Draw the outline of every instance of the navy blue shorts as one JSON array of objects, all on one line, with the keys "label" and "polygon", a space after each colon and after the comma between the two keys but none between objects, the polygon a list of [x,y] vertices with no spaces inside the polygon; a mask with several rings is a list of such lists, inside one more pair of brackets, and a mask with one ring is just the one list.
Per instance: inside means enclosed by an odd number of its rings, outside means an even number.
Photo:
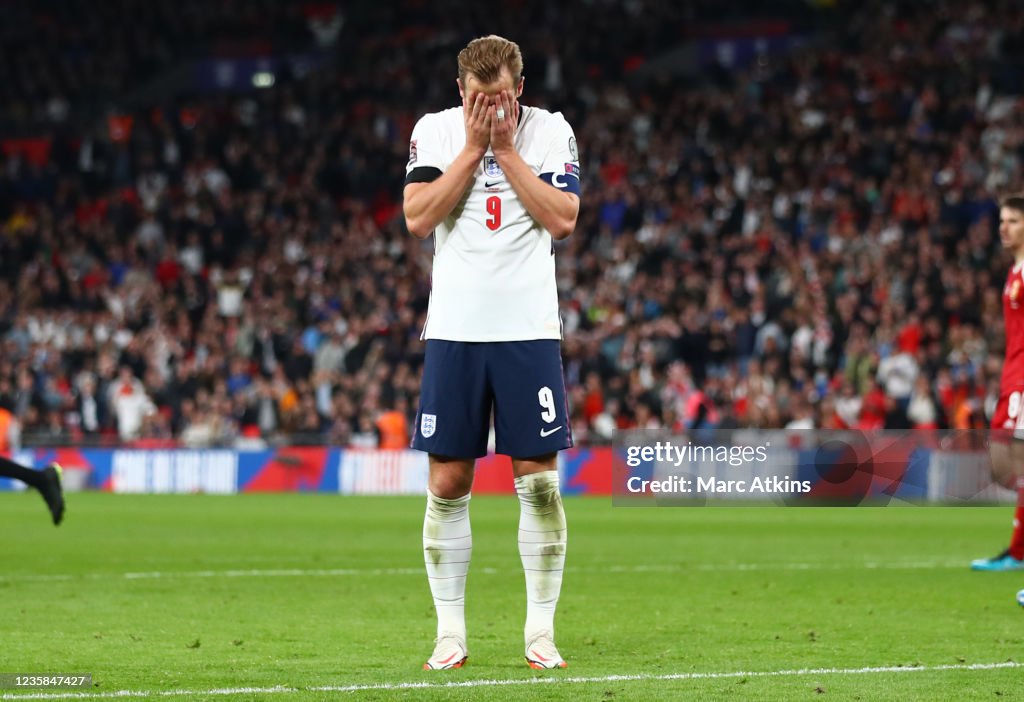
[{"label": "navy blue shorts", "polygon": [[525,459],[549,454],[573,445],[568,415],[559,340],[541,340],[501,342],[463,342],[427,340],[420,400],[412,448],[451,458],[478,458],[486,455],[491,416],[493,411],[497,453]]}]

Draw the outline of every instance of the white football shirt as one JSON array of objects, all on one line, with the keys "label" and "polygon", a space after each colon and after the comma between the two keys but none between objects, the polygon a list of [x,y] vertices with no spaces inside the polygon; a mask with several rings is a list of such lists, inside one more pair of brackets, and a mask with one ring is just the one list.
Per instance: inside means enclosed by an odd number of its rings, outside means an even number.
[{"label": "white football shirt", "polygon": [[[558,309],[554,254],[551,235],[524,209],[489,148],[478,166],[474,182],[452,212],[434,231],[435,250],[428,318],[421,338],[474,342],[561,339],[561,326]],[[579,179],[579,159],[573,131],[561,114],[520,105],[520,119],[514,141],[518,153],[534,173],[560,188],[575,185],[568,178]],[[423,116],[413,130],[407,174],[420,167],[436,168],[444,173],[466,144],[462,106]]]}]

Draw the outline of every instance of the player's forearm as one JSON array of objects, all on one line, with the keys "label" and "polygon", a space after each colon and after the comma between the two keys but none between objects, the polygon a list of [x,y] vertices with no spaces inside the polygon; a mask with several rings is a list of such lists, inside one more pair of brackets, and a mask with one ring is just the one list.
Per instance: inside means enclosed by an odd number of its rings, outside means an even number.
[{"label": "player's forearm", "polygon": [[426,238],[455,208],[471,185],[482,156],[464,149],[446,171],[439,178],[429,183],[406,185],[403,206],[403,210],[408,230],[418,238]]},{"label": "player's forearm", "polygon": [[520,201],[532,217],[557,240],[565,239],[574,231],[577,219],[579,203],[573,195],[563,192],[541,180],[515,151],[506,153],[495,153],[495,157]]}]

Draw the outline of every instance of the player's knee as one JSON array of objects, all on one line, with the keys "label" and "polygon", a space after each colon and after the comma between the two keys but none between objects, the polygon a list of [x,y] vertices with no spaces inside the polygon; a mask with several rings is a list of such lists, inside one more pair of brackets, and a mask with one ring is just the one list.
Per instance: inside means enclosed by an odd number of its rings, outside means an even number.
[{"label": "player's knee", "polygon": [[444,499],[456,499],[464,496],[470,492],[471,484],[460,480],[449,479],[434,480],[430,481],[430,491],[437,497]]},{"label": "player's knee", "polygon": [[557,452],[552,452],[546,454],[525,458],[513,458],[512,461],[514,474],[517,478],[536,473],[557,471]]},{"label": "player's knee", "polygon": [[993,441],[990,446],[990,455],[992,475],[993,480],[1004,487],[1015,487],[1020,469],[1017,464],[1024,459],[1024,442],[1009,440],[1011,441]]},{"label": "player's knee", "polygon": [[428,486],[432,494],[443,499],[456,499],[464,496],[470,492],[473,480],[472,461],[451,461],[432,456]]},{"label": "player's knee", "polygon": [[554,469],[557,463],[557,452],[550,452],[536,456],[521,458],[514,458],[513,463],[522,463],[537,464],[546,468],[547,469]]}]

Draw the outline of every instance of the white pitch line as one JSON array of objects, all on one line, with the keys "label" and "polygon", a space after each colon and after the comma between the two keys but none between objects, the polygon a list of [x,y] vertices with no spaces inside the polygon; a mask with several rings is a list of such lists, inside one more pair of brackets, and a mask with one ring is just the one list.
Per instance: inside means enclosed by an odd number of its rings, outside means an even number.
[{"label": "white pitch line", "polygon": [[[871,561],[856,563],[828,563],[814,562],[810,563],[790,562],[756,563],[664,564],[625,566],[609,566],[602,568],[585,568],[575,569],[578,573],[584,571],[633,573],[650,572],[720,571],[750,571],[761,570],[832,571],[857,569],[882,570],[954,569],[966,568],[967,560],[877,562]],[[570,567],[566,567],[567,571],[575,570]]]},{"label": "white pitch line", "polygon": [[42,700],[171,697],[205,697],[250,694],[288,694],[302,692],[330,692],[347,693],[367,691],[388,691],[418,689],[445,689],[534,685],[561,685],[618,682],[667,681],[683,681],[740,678],[765,678],[822,675],[859,675],[893,673],[991,670],[1021,668],[1024,663],[1009,661],[996,663],[925,666],[881,666],[846,669],[838,668],[798,669],[771,671],[697,672],[693,673],[613,675],[589,677],[563,677],[559,676],[509,679],[482,679],[441,683],[413,682],[292,687],[280,685],[271,687],[243,687],[200,690],[172,690],[160,691],[124,690],[105,692],[49,692],[23,694],[11,693],[0,695],[0,700]]},{"label": "white pitch line", "polygon": [[385,569],[242,569],[218,571],[214,570],[198,571],[134,572],[124,573],[123,578],[131,580],[138,580],[183,577],[188,578],[203,578],[276,577],[331,577],[354,576],[406,575],[421,574],[426,571],[421,568],[389,568]]},{"label": "white pitch line", "polygon": [[[0,575],[0,582],[46,582],[113,579],[135,580],[209,578],[324,577],[422,575],[425,571],[421,568],[383,568],[361,569],[344,568],[340,569],[242,569],[220,570],[66,574],[14,574]],[[962,560],[930,561],[838,563],[778,563],[666,564],[590,567],[565,567],[568,573],[634,573],[657,572],[684,573],[688,571],[705,572],[784,571],[834,571],[864,569],[873,570],[918,570],[967,568],[963,559]],[[475,573],[494,575],[501,573],[499,569],[484,567],[472,569]]]},{"label": "white pitch line", "polygon": [[[0,575],[0,582],[28,581],[35,582],[64,581],[83,579],[93,580],[110,579],[139,580],[190,578],[229,578],[316,577],[374,576],[391,575],[423,575],[426,571],[422,568],[387,568],[385,569],[264,569],[232,570],[176,571],[131,572],[119,573],[89,573],[76,575],[66,574],[48,574]],[[479,572],[486,574],[494,574],[499,571],[492,568],[481,568]]]}]

